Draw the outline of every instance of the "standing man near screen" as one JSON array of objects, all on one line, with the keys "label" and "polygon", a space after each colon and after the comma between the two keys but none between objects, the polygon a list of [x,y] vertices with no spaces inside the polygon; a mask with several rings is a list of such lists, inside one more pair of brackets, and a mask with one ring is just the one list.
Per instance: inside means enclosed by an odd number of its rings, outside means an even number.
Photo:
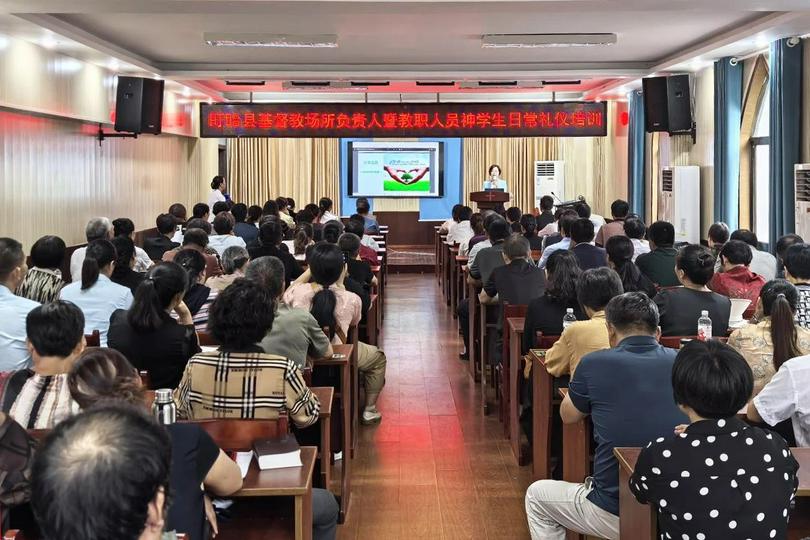
[{"label": "standing man near screen", "polygon": [[501,178],[501,170],[499,165],[494,164],[490,166],[488,171],[489,177],[484,183],[483,188],[485,190],[500,190],[507,192],[507,182]]}]

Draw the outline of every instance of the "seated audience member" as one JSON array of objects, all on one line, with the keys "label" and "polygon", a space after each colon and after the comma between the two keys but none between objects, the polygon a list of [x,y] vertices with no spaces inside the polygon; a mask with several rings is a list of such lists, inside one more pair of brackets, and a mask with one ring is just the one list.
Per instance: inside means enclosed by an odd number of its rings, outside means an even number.
[{"label": "seated audience member", "polygon": [[338,246],[343,253],[347,266],[347,272],[349,277],[361,285],[368,294],[373,287],[377,285],[377,280],[372,271],[369,263],[360,259],[359,252],[360,245],[360,240],[355,234],[349,233],[343,233],[338,240]]},{"label": "seated audience member", "polygon": [[246,222],[248,214],[248,207],[243,203],[236,203],[231,209],[231,213],[234,219],[233,234],[242,239],[247,245],[256,240],[258,236],[258,229],[255,224]]},{"label": "seated audience member", "polygon": [[[174,423],[163,427],[169,434],[171,451],[170,483],[172,495],[164,529],[184,532],[192,540],[204,540],[209,537],[207,531],[209,523],[215,535],[218,528],[209,496],[226,497],[242,487],[241,475],[238,465],[221,450],[203,428],[194,423]],[[102,406],[127,405],[134,410],[142,410],[150,405],[146,400],[137,370],[120,354],[110,349],[97,349],[82,355],[69,376],[70,392],[83,410],[94,410]]]},{"label": "seated audience member", "polygon": [[[561,240],[561,236],[559,233],[558,221],[565,210],[561,208],[557,208],[554,212],[553,216],[554,220],[550,223],[546,224],[543,228],[538,231],[538,236],[543,237],[544,246],[553,244]],[[572,209],[571,211],[577,214]]]},{"label": "seated audience member", "polygon": [[210,208],[208,204],[202,203],[198,203],[193,206],[192,211],[192,219],[200,219],[208,222],[210,215]]},{"label": "seated audience member", "polygon": [[363,218],[364,226],[364,231],[368,234],[379,234],[380,230],[379,225],[375,217],[370,214],[370,205],[367,198],[363,197],[357,199],[356,204],[356,213]]},{"label": "seated audience member", "polygon": [[199,353],[189,360],[175,394],[179,417],[191,419],[218,418],[277,418],[280,412],[286,410],[294,424],[305,428],[318,420],[320,402],[306,385],[300,371],[291,360],[267,354],[257,345],[273,327],[275,304],[270,292],[258,284],[244,278],[235,282],[218,296],[211,309],[208,331],[221,345],[218,351]]},{"label": "seated audience member", "polygon": [[460,243],[459,250],[459,256],[468,256],[472,245],[473,247],[476,243],[486,238],[485,231],[483,225],[483,215],[480,213],[474,213],[470,219],[470,226],[474,235],[467,240]]},{"label": "seated audience member", "polygon": [[502,303],[507,302],[514,305],[528,305],[530,301],[542,295],[545,289],[545,279],[544,272],[535,266],[530,260],[529,241],[522,235],[514,233],[503,242],[502,257],[505,264],[493,269],[479,296],[482,304]]},{"label": "seated audience member", "polygon": [[784,280],[775,280],[767,283],[761,288],[756,318],[758,322],[752,322],[734,331],[729,338],[728,344],[741,353],[750,366],[754,376],[754,394],[758,393],[773,376],[778,368],[790,358],[810,354],[810,330],[795,324],[795,313],[799,297],[796,287]]},{"label": "seated audience member", "polygon": [[62,278],[61,269],[66,253],[66,247],[64,241],[59,236],[43,236],[35,242],[31,249],[31,262],[33,266],[29,268],[22,281],[17,288],[15,295],[42,303],[50,302],[58,298],[59,293],[65,282]]},{"label": "seated audience member", "polygon": [[451,212],[451,218],[448,219],[440,226],[439,233],[444,235],[448,234],[450,230],[453,226],[459,222],[458,217],[458,212],[465,206],[461,204],[457,204],[452,207]]},{"label": "seated audience member", "polygon": [[158,261],[162,259],[164,253],[169,250],[180,246],[179,242],[171,241],[177,229],[175,219],[171,214],[160,214],[156,219],[156,226],[158,230],[159,236],[144,239],[144,250],[149,258],[154,261]]},{"label": "seated audience member", "polygon": [[294,256],[289,253],[286,249],[282,249],[282,245],[283,239],[281,227],[281,221],[277,219],[266,219],[261,225],[259,232],[258,242],[255,246],[247,249],[251,259],[267,256],[277,257],[285,264],[285,278],[287,285],[300,276],[303,272],[302,268]]},{"label": "seated audience member", "polygon": [[750,318],[754,313],[760,290],[765,283],[763,276],[753,273],[750,269],[752,257],[750,246],[738,240],[729,240],[720,251],[720,264],[722,273],[715,273],[712,279],[708,284],[709,288],[722,295],[730,298],[750,300],[750,304],[744,314],[744,318]]},{"label": "seated audience member", "polygon": [[510,226],[511,232],[516,233],[521,233],[520,219],[522,216],[522,211],[517,207],[514,206],[507,209],[505,215],[506,219]]},{"label": "seated audience member", "polygon": [[213,219],[213,227],[215,234],[209,236],[209,246],[215,250],[221,258],[226,248],[233,246],[246,247],[245,240],[240,237],[234,235],[233,230],[234,223],[232,215],[228,212],[221,212]]},{"label": "seated audience member", "polygon": [[723,222],[716,222],[709,227],[707,237],[708,246],[717,260],[716,271],[720,271],[720,265],[719,258],[720,252],[725,244],[729,240],[730,232],[728,225]]},{"label": "seated audience member", "polygon": [[38,450],[34,461],[31,483],[31,505],[43,537],[52,540],[162,540],[164,531],[170,486],[171,445],[166,430],[144,411],[129,407],[102,405],[58,424]]},{"label": "seated audience member", "polygon": [[208,248],[208,236],[204,230],[200,229],[188,229],[182,239],[182,246],[165,252],[163,256],[163,261],[168,262],[173,261],[177,254],[182,250],[190,249],[198,252],[204,257],[207,277],[221,275],[222,271],[218,257],[207,252]]},{"label": "seated audience member", "polygon": [[472,208],[465,206],[458,212],[459,222],[449,231],[445,242],[452,245],[459,244],[470,239],[474,234],[470,222],[473,212]]},{"label": "seated audience member", "polygon": [[776,244],[777,260],[778,264],[777,277],[781,279],[785,279],[784,268],[784,259],[787,251],[792,245],[805,243],[802,237],[796,234],[786,234],[779,238]]},{"label": "seated audience member", "polygon": [[286,197],[287,207],[287,209],[291,217],[297,222],[296,217],[297,219],[297,212],[295,211],[296,205],[296,203],[294,199],[289,197]]},{"label": "seated audience member", "polygon": [[184,225],[187,220],[187,209],[183,204],[179,203],[174,203],[168,208],[168,213],[174,217],[176,225]]},{"label": "seated audience member", "polygon": [[209,218],[212,223],[213,220],[218,214],[223,213],[229,213],[230,207],[229,203],[224,201],[219,201],[213,204]]},{"label": "seated audience member", "polygon": [[319,200],[318,207],[318,213],[316,219],[317,223],[324,224],[331,221],[340,221],[338,216],[333,213],[333,202],[330,198],[324,197]]},{"label": "seated audience member", "polygon": [[605,247],[610,238],[617,235],[625,236],[624,226],[624,222],[628,215],[630,208],[628,202],[617,198],[611,205],[611,213],[613,220],[600,228],[595,239],[595,244],[600,247]]},{"label": "seated audience member", "polygon": [[246,223],[255,227],[258,229],[260,220],[262,216],[263,210],[261,206],[256,205],[252,205],[248,207],[247,214]]},{"label": "seated audience member", "polygon": [[787,249],[785,256],[785,276],[788,281],[795,285],[798,291],[799,295],[796,311],[796,321],[799,326],[810,329],[810,245],[806,244],[797,244]]},{"label": "seated audience member", "polygon": [[657,221],[649,227],[648,232],[650,252],[639,256],[635,262],[641,271],[658,287],[671,287],[678,286],[679,282],[674,270],[676,257],[678,252],[674,247],[675,230],[671,223],[663,221]]},{"label": "seated audience member", "polygon": [[323,232],[323,236],[322,240],[327,242],[331,244],[337,244],[338,239],[344,230],[344,225],[339,221],[331,221],[331,222],[324,224],[322,228]]},{"label": "seated audience member", "polygon": [[631,491],[640,503],[649,504],[657,510],[659,536],[669,538],[787,538],[787,517],[798,482],[796,474],[798,465],[784,440],[740,420],[736,415],[751,396],[753,377],[746,363],[738,353],[726,345],[713,340],[705,342],[695,340],[684,345],[677,354],[672,371],[673,395],[678,406],[689,418],[689,426],[679,426],[678,435],[654,439],[642,449],[629,483]]},{"label": "seated audience member", "polygon": [[31,355],[26,344],[26,333],[25,320],[29,312],[41,304],[37,302],[14,295],[13,291],[17,289],[27,272],[26,259],[22,244],[10,238],[0,238],[0,372],[14,371],[31,367]]},{"label": "seated audience member", "polygon": [[[88,245],[97,240],[110,240],[113,236],[113,225],[107,217],[92,218],[87,224],[85,230],[85,235]],[[74,250],[71,256],[70,263],[71,281],[75,282],[81,279],[83,262],[87,246]]]},{"label": "seated audience member", "polygon": [[574,209],[580,218],[585,218],[591,220],[594,225],[595,232],[598,232],[600,228],[606,224],[605,220],[601,215],[593,214],[591,208],[584,200],[574,205]]},{"label": "seated audience member", "polygon": [[261,257],[249,263],[246,272],[246,278],[259,284],[268,291],[276,301],[276,310],[272,328],[261,341],[260,345],[266,353],[280,356],[292,361],[300,370],[306,366],[308,356],[314,358],[330,358],[333,353],[332,345],[315,318],[308,310],[289,306],[282,301],[285,290],[285,273],[283,263],[275,257]]},{"label": "seated audience member", "polygon": [[269,217],[278,218],[280,219],[279,207],[275,200],[267,200],[264,205],[262,211],[262,217],[264,218]]},{"label": "seated audience member", "polygon": [[205,260],[198,251],[190,249],[184,249],[177,254],[173,261],[181,267],[188,275],[188,287],[183,298],[183,301],[191,313],[194,326],[197,331],[205,331],[207,327],[210,307],[218,294],[217,290],[204,285],[207,278]]},{"label": "seated audience member", "polygon": [[239,246],[230,246],[223,252],[222,262],[224,273],[221,275],[208,278],[205,283],[210,288],[220,291],[226,288],[238,278],[244,277],[244,269],[250,258],[248,251],[244,248]]},{"label": "seated audience member", "polygon": [[707,310],[712,321],[712,335],[721,337],[727,335],[731,304],[728,298],[710,290],[707,285],[714,274],[714,258],[709,249],[703,246],[692,244],[681,248],[677,253],[675,270],[681,287],[663,289],[653,298],[659,310],[662,336],[695,336],[697,332],[697,322],[701,315],[701,310]]},{"label": "seated audience member", "polygon": [[314,226],[315,217],[317,216],[317,205],[313,205],[316,209],[314,213],[307,207],[310,205],[306,205],[301,211],[296,214],[296,224],[306,223]]},{"label": "seated audience member", "polygon": [[649,242],[644,239],[646,232],[646,227],[643,221],[636,216],[625,218],[624,227],[625,235],[630,238],[634,248],[632,260],[636,264],[637,257],[650,252]]},{"label": "seated audience member", "polygon": [[[366,232],[364,227],[362,236],[358,234],[358,238],[360,236],[362,245],[366,246],[370,248],[376,252],[380,247],[378,243],[370,234]],[[363,219],[359,214],[353,214],[350,218],[349,222],[353,221],[357,221],[361,225],[365,227]],[[357,234],[355,231],[353,234]]]},{"label": "seated audience member", "polygon": [[563,330],[559,339],[546,353],[546,368],[550,375],[558,377],[574,373],[582,358],[589,353],[610,348],[608,330],[605,324],[605,308],[611,299],[623,293],[621,281],[617,273],[609,268],[598,268],[584,271],[576,283],[577,299],[588,320],[578,320]]},{"label": "seated audience member", "polygon": [[[318,243],[312,249],[308,257],[309,268],[284,294],[284,303],[291,307],[309,309],[321,328],[327,328],[334,343],[346,343],[350,326],[357,325],[361,319],[362,301],[357,295],[346,290],[343,284],[347,272],[343,254],[337,246],[327,243]],[[367,424],[379,422],[382,416],[376,407],[376,402],[385,382],[386,358],[381,349],[358,341],[357,367],[364,380],[366,395],[365,406],[362,415],[362,423]]]},{"label": "seated audience member", "polygon": [[290,212],[288,205],[287,199],[283,197],[280,197],[275,200],[278,210],[280,219],[287,224],[290,229],[294,229],[295,225],[295,221]]},{"label": "seated audience member", "polygon": [[524,237],[528,240],[531,251],[538,251],[542,250],[542,239],[537,234],[537,222],[534,216],[530,214],[525,214],[521,216],[520,221],[521,231]]},{"label": "seated audience member", "polygon": [[118,309],[129,309],[134,299],[129,288],[112,282],[110,278],[112,274],[117,256],[116,250],[111,242],[107,240],[96,240],[88,245],[84,259],[81,274],[81,280],[66,286],[60,291],[60,298],[74,303],[82,310],[85,320],[84,334],[89,335],[98,329],[100,336],[100,345],[106,348],[108,330],[112,313]]},{"label": "seated audience member", "polygon": [[618,273],[622,282],[624,292],[632,292],[637,291],[642,292],[651,298],[654,298],[657,292],[656,288],[652,282],[644,275],[632,261],[634,253],[634,245],[629,237],[622,235],[614,235],[607,241],[606,248],[608,261],[608,265]]},{"label": "seated audience member", "polygon": [[[611,348],[586,355],[581,361],[570,381],[569,390],[561,405],[560,414],[564,423],[573,425],[590,415],[596,447],[592,475],[583,484],[542,479],[532,484],[526,493],[525,504],[532,540],[562,540],[566,538],[566,529],[588,535],[611,539],[619,539],[619,507],[618,464],[613,452],[614,447],[639,447],[671,433],[674,426],[685,422],[686,418],[675,405],[671,388],[672,368],[676,351],[662,347],[658,342],[658,314],[654,303],[643,293],[631,292],[614,297],[605,309],[608,336]],[[606,268],[595,272],[613,272]]]},{"label": "seated audience member", "polygon": [[192,314],[182,299],[189,285],[189,274],[176,263],[162,262],[150,269],[145,280],[136,291],[132,306],[127,310],[116,310],[111,317],[108,338],[108,346],[119,351],[138,369],[148,371],[152,388],[173,388],[177,387],[188,359],[200,351],[194,325]]},{"label": "seated audience member", "polygon": [[543,195],[540,200],[540,206],[539,208],[540,212],[536,217],[536,230],[541,231],[547,226],[555,222],[553,210],[554,208],[554,199],[548,195]]},{"label": "seated audience member", "polygon": [[593,223],[590,219],[579,218],[570,225],[570,232],[571,244],[569,248],[577,258],[580,266],[583,271],[589,269],[603,267],[607,266],[607,256],[604,249],[593,245],[594,231]]},{"label": "seated audience member", "polygon": [[[471,238],[471,243],[469,247],[469,251],[468,255],[469,259],[467,265],[468,267],[472,265],[477,255],[481,250],[492,246],[492,243],[487,235],[484,239],[473,244]],[[504,220],[501,215],[493,211],[487,211],[484,216],[483,223],[483,228],[486,233],[492,223],[497,220]]]},{"label": "seated audience member", "polygon": [[28,339],[28,347],[33,359],[33,370],[19,370],[10,378],[5,394],[3,408],[22,426],[28,429],[51,429],[58,423],[80,411],[68,392],[67,375],[75,361],[85,348],[84,331],[84,316],[79,308],[68,302],[58,300],[32,309],[25,321]]},{"label": "seated audience member", "polygon": [[136,272],[134,269],[137,264],[133,241],[129,237],[123,236],[116,236],[111,241],[116,251],[116,258],[114,268],[110,277],[113,282],[128,288],[134,294],[135,290],[143,280],[145,275],[144,272]]},{"label": "seated audience member", "polygon": [[344,232],[354,234],[361,238],[361,245],[359,251],[360,258],[372,266],[380,266],[379,258],[376,252],[379,247],[374,239],[369,236],[364,234],[362,228],[362,224],[357,220],[350,219],[347,223],[344,229]]},{"label": "seated audience member", "polygon": [[759,249],[759,243],[756,234],[749,230],[745,229],[739,229],[730,234],[730,239],[742,241],[750,246],[752,253],[752,260],[750,266],[751,271],[762,276],[767,281],[773,280],[776,276],[777,268],[777,260],[772,254]]},{"label": "seated audience member", "polygon": [[141,273],[144,272],[154,264],[152,260],[145,250],[134,244],[135,236],[135,227],[133,221],[128,218],[118,218],[112,221],[113,229],[113,238],[122,237],[129,238],[133,243],[135,255],[135,260],[134,271]]},{"label": "seated audience member", "polygon": [[545,246],[538,265],[541,269],[545,267],[551,254],[559,250],[568,250],[571,245],[570,231],[573,223],[579,219],[577,213],[572,210],[566,210],[561,213],[558,224],[560,239],[551,244],[548,243],[552,236],[547,237],[544,246]]},{"label": "seated audience member", "polygon": [[304,261],[306,256],[306,251],[309,246],[314,245],[313,234],[313,229],[311,224],[306,222],[299,222],[295,230],[292,242],[293,244],[293,255],[297,261]]},{"label": "seated audience member", "polygon": [[566,313],[568,308],[572,308],[578,320],[586,320],[586,316],[582,311],[577,298],[577,283],[580,279],[582,273],[575,257],[570,251],[564,250],[554,253],[549,259],[545,268],[546,280],[546,285],[542,296],[534,299],[529,303],[524,323],[523,344],[522,351],[524,355],[530,349],[535,347],[535,337],[537,332],[541,332],[545,336],[559,336],[563,330],[562,320]]}]

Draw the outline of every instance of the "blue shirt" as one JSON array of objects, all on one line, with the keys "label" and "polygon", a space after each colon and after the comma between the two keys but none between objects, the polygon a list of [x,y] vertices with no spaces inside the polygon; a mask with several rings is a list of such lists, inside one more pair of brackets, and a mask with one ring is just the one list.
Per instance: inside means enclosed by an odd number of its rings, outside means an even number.
[{"label": "blue shirt", "polygon": [[590,353],[582,358],[569,385],[569,396],[575,407],[583,413],[590,414],[597,446],[594,458],[593,487],[587,498],[597,506],[615,515],[619,515],[618,465],[613,453],[614,447],[641,447],[659,437],[670,437],[676,425],[689,422],[687,417],[676,407],[671,386],[671,376],[676,350],[662,347],[652,336],[633,336],[625,339],[615,348]]},{"label": "blue shirt", "polygon": [[379,226],[377,220],[367,215],[362,216],[364,221],[364,229],[367,234],[379,234]]},{"label": "blue shirt", "polygon": [[484,183],[484,190],[499,189],[503,189],[506,193],[507,189],[507,184],[505,180],[499,179],[494,182],[488,179]]},{"label": "blue shirt", "polygon": [[26,329],[26,318],[29,312],[40,304],[32,300],[14,295],[6,286],[0,284],[0,372],[20,370],[32,366],[31,356],[26,345],[27,334]]},{"label": "blue shirt", "polygon": [[567,237],[563,237],[560,241],[549,246],[544,250],[543,250],[540,261],[538,263],[539,268],[544,269],[551,254],[558,250],[566,250],[570,248],[571,239]]},{"label": "blue shirt", "polygon": [[95,330],[100,331],[100,346],[107,347],[107,335],[112,313],[118,309],[130,309],[133,299],[130,289],[112,282],[106,275],[100,274],[96,283],[85,291],[81,290],[81,280],[75,282],[61,289],[60,298],[74,303],[81,309],[85,317],[85,334],[89,335]]}]

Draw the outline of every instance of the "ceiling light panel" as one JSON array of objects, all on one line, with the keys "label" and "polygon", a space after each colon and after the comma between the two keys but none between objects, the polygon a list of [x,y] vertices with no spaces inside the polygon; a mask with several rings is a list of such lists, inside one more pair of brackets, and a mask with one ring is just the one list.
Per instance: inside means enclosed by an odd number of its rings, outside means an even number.
[{"label": "ceiling light panel", "polygon": [[209,45],[217,47],[259,47],[282,48],[338,48],[337,36],[328,34],[318,35],[299,35],[277,34],[243,33],[226,34],[222,33],[203,33],[203,40]]},{"label": "ceiling light panel", "polygon": [[488,34],[482,36],[482,48],[539,48],[603,46],[614,45],[617,41],[617,35],[612,33],[574,34],[568,33],[557,33],[553,34]]}]

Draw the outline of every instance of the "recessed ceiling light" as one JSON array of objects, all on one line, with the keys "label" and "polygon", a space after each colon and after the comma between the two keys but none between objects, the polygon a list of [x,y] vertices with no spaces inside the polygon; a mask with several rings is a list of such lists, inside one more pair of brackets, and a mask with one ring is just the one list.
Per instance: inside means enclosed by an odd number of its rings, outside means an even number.
[{"label": "recessed ceiling light", "polygon": [[765,48],[769,46],[769,41],[767,37],[761,34],[756,36],[755,41],[755,46],[758,48]]},{"label": "recessed ceiling light", "polygon": [[287,48],[338,48],[337,36],[328,34],[320,35],[297,35],[277,34],[241,33],[230,34],[212,33],[204,33],[203,38],[208,45],[219,47],[264,47]]},{"label": "recessed ceiling light", "polygon": [[52,34],[48,33],[42,39],[40,43],[44,47],[48,49],[52,49],[56,47],[58,43]]},{"label": "recessed ceiling light", "polygon": [[612,33],[574,34],[557,33],[553,34],[487,34],[482,36],[482,48],[535,48],[558,47],[581,47],[614,45],[617,41],[617,35]]},{"label": "recessed ceiling light", "polygon": [[183,94],[183,96],[188,97],[191,95],[191,89],[188,87],[184,87],[182,92]]}]

